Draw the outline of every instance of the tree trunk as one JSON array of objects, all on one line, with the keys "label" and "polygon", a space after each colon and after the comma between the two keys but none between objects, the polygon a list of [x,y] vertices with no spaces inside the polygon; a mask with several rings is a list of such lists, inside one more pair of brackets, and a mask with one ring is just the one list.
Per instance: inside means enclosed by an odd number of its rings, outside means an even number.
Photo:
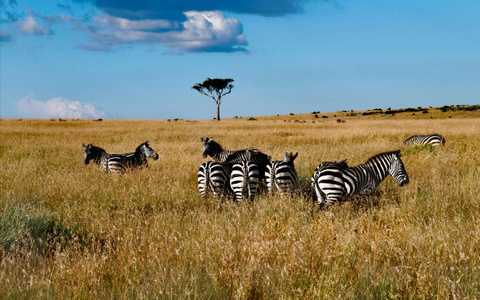
[{"label": "tree trunk", "polygon": [[221,104],[217,103],[217,112],[216,117],[217,121],[220,121],[220,105]]}]

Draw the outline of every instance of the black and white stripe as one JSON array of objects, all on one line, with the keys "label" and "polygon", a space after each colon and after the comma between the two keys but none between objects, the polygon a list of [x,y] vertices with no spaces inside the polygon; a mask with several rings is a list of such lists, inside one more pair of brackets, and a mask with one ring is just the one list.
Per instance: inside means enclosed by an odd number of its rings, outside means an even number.
[{"label": "black and white stripe", "polygon": [[445,140],[443,136],[439,134],[431,134],[429,135],[415,135],[410,137],[404,141],[404,145],[406,146],[415,145],[423,145],[430,144],[433,146],[444,146],[445,142]]},{"label": "black and white stripe", "polygon": [[233,164],[231,173],[230,178],[230,186],[234,194],[234,200],[240,202],[247,198],[253,201],[257,194],[259,186],[259,170],[258,166],[254,163],[250,161],[243,161]]},{"label": "black and white stripe", "polygon": [[298,180],[297,173],[294,166],[294,159],[298,156],[298,152],[294,155],[290,152],[285,152],[285,157],[283,161],[273,161],[267,165],[267,169],[265,173],[265,177],[268,191],[272,193],[277,191],[282,195],[293,192],[294,189],[297,184]]},{"label": "black and white stripe", "polygon": [[373,191],[385,178],[389,174],[397,181],[400,186],[408,184],[409,179],[404,167],[403,163],[400,158],[400,150],[382,153],[369,158],[366,163],[349,168],[345,161],[336,162],[324,162],[317,167],[311,179],[319,207],[332,204],[337,201],[344,200],[354,195],[362,192],[369,193]]},{"label": "black and white stripe", "polygon": [[98,165],[99,165],[100,169],[104,170],[108,173],[123,173],[129,169],[137,169],[147,165],[147,157],[157,160],[159,156],[153,149],[149,147],[149,141],[141,144],[137,147],[136,152],[120,154],[109,154],[103,149],[89,144],[87,145],[83,144],[84,156],[84,161],[87,165],[91,160]]},{"label": "black and white stripe", "polygon": [[110,155],[107,165],[107,172],[109,173],[122,174],[129,170],[133,170],[138,169],[144,167],[148,167],[147,158],[152,158],[156,161],[160,156],[149,146],[149,142],[147,141],[137,147],[134,153],[118,154],[114,154]]},{"label": "black and white stripe", "polygon": [[101,170],[107,170],[108,159],[110,158],[110,155],[103,149],[99,147],[95,146],[91,144],[86,145],[82,143],[84,156],[84,160],[85,164],[89,164],[91,160],[100,167]]},{"label": "black and white stripe", "polygon": [[229,150],[224,150],[221,145],[216,142],[211,138],[201,138],[202,144],[203,157],[211,156],[213,160],[230,165],[238,162],[245,161],[251,161],[257,165],[263,173],[267,165],[270,161],[270,156],[261,152],[261,151],[255,148],[249,148],[235,151]]},{"label": "black and white stripe", "polygon": [[214,161],[203,162],[199,169],[197,177],[198,177],[198,188],[200,193],[202,197],[206,197],[210,191],[213,193],[214,197],[221,197],[224,193],[229,187],[229,172],[226,167],[221,163]]}]

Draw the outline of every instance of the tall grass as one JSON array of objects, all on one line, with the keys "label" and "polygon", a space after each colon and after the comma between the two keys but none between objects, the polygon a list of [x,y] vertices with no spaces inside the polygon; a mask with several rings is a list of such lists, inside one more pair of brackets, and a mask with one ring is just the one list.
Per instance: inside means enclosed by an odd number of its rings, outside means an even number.
[{"label": "tall grass", "polygon": [[[169,299],[204,298],[480,298],[480,138],[480,118],[459,116],[454,118],[360,117],[347,119],[347,123],[337,123],[334,117],[319,120],[310,115],[269,117],[252,121],[244,119],[190,122],[142,121],[93,121],[0,120],[0,163],[2,168],[0,194],[0,298],[165,298]],[[251,205],[200,197],[196,185],[196,173],[203,160],[200,140],[202,136],[211,136],[229,150],[255,146],[278,160],[286,150],[300,153],[295,163],[304,193],[290,198],[262,195]],[[321,161],[347,158],[350,166],[362,163],[375,153],[402,148],[402,158],[410,178],[409,186],[399,187],[391,177],[380,185],[376,196],[335,205],[324,211],[316,211],[309,200],[310,175]],[[158,161],[149,160],[149,168],[119,176],[110,176],[99,170],[95,164],[83,164],[82,143],[92,143],[112,153],[130,152],[147,139],[160,156]],[[404,149],[402,143],[409,135],[437,132],[445,136],[445,148],[416,147]],[[294,122],[295,118],[306,119],[306,123]]]}]

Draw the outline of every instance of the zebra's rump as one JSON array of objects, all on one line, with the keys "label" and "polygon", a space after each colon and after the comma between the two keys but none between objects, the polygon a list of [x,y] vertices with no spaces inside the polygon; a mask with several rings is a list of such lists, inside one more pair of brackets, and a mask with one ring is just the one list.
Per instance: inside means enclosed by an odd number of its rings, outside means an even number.
[{"label": "zebra's rump", "polygon": [[267,186],[269,192],[273,192],[277,190],[282,194],[293,190],[297,183],[298,179],[297,173],[294,167],[290,164],[286,162],[282,161],[273,161],[272,163],[267,165],[267,168],[265,172],[265,178]]},{"label": "zebra's rump", "polygon": [[233,165],[230,177],[230,186],[235,196],[235,201],[240,202],[246,198],[254,199],[257,193],[259,182],[259,171],[258,167],[255,163],[248,161],[242,161]]},{"label": "zebra's rump", "polygon": [[217,197],[227,189],[229,185],[229,174],[227,170],[223,164],[213,161],[209,161],[202,164],[199,169],[197,177],[199,191],[202,196],[206,196],[209,191],[213,192],[214,196]]}]

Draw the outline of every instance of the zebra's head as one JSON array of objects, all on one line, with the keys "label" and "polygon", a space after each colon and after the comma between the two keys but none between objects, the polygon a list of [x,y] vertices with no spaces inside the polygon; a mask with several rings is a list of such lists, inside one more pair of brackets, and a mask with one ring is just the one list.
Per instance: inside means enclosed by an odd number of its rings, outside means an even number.
[{"label": "zebra's head", "polygon": [[101,148],[94,146],[91,144],[86,145],[82,143],[84,156],[84,160],[85,164],[89,164],[90,160],[94,159],[99,156],[102,152],[105,152],[105,150]]},{"label": "zebra's head", "polygon": [[159,156],[149,145],[149,144],[148,140],[137,147],[136,152],[140,152],[144,154],[147,158],[153,158],[154,160],[158,160]]},{"label": "zebra's head", "polygon": [[84,160],[85,164],[88,164],[91,159],[91,150],[92,144],[90,144],[86,145],[82,143],[83,148]]},{"label": "zebra's head", "polygon": [[389,174],[395,179],[400,186],[401,186],[405,185],[409,183],[409,178],[402,161],[400,158],[400,150],[397,150],[392,152],[392,158],[389,170]]},{"label": "zebra's head", "polygon": [[201,137],[202,145],[202,154],[205,159],[208,156],[213,157],[220,152],[224,150],[223,149],[220,144],[216,142],[210,137],[211,138],[206,137],[206,138]]}]

